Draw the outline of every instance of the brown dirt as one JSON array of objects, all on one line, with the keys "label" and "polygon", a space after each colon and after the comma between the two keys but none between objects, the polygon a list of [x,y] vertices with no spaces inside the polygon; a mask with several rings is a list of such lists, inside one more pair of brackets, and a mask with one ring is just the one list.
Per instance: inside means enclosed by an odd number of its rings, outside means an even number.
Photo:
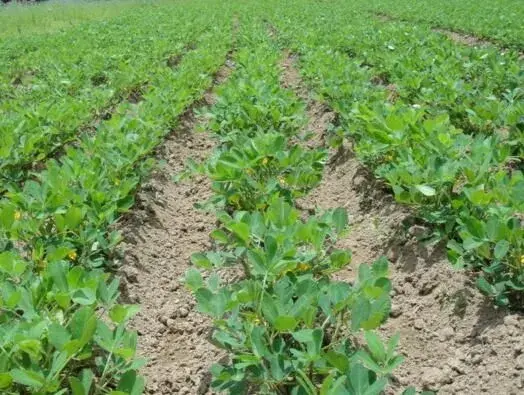
[{"label": "brown dirt", "polygon": [[[148,363],[143,372],[147,379],[147,393],[152,394],[208,394],[210,376],[209,369],[212,364],[219,361],[222,353],[207,341],[211,321],[196,311],[196,304],[193,297],[183,286],[182,278],[189,267],[191,254],[210,248],[209,232],[213,229],[215,219],[213,215],[195,210],[194,204],[204,200],[211,195],[210,185],[207,179],[201,177],[176,184],[171,180],[171,176],[183,170],[188,157],[198,160],[206,158],[214,146],[208,134],[194,132],[198,122],[191,108],[182,118],[181,126],[167,138],[158,155],[166,163],[142,189],[137,198],[138,204],[132,215],[127,218],[123,228],[125,237],[124,250],[125,261],[122,269],[123,285],[122,295],[128,302],[140,304],[141,310],[132,323],[139,334],[139,354],[149,359]],[[223,82],[229,74],[229,66],[224,66],[216,77],[216,84]],[[212,92],[206,92],[202,105],[211,105],[214,99]]]},{"label": "brown dirt", "polygon": [[433,28],[432,31],[446,35],[449,39],[457,43],[469,46],[484,46],[495,45],[491,42],[472,35],[457,32],[445,29],[439,28]]},{"label": "brown dirt", "polygon": [[292,54],[288,51],[284,51],[282,60],[280,66],[282,70],[281,84],[284,88],[292,90],[302,101],[306,103],[306,114],[308,122],[304,129],[304,133],[311,133],[313,137],[308,141],[308,145],[313,147],[325,144],[325,138],[329,125],[335,121],[336,117],[335,113],[329,109],[326,105],[314,99],[311,95],[311,93],[302,82],[299,72],[295,66],[296,56]]},{"label": "brown dirt", "polygon": [[[388,337],[399,331],[401,336],[400,352],[405,355],[405,361],[395,373],[394,386],[396,392],[412,384],[419,389],[439,390],[439,394],[524,394],[524,317],[498,310],[478,292],[471,279],[466,273],[453,270],[446,257],[444,246],[426,246],[417,239],[427,230],[417,225],[407,228],[411,214],[409,209],[396,203],[391,195],[355,157],[350,146],[337,151],[333,151],[321,185],[308,196],[300,201],[298,206],[310,212],[344,206],[350,215],[351,231],[348,237],[340,241],[339,247],[349,249],[354,253],[351,267],[337,276],[342,280],[351,281],[355,276],[354,269],[361,264],[370,263],[385,254],[391,262],[391,278],[394,285],[392,313],[381,332]],[[283,62],[283,85],[295,90],[298,96],[308,101],[308,109],[322,108],[322,112],[308,110],[309,124],[316,133],[323,135],[334,116],[327,122],[318,116],[324,113],[325,107],[310,98],[293,66],[294,58],[287,53]]]}]

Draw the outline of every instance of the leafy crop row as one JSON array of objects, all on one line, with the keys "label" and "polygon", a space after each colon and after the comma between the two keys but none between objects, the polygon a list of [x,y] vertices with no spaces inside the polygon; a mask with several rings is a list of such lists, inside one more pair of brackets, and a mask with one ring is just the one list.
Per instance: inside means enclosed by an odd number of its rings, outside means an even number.
[{"label": "leafy crop row", "polygon": [[422,219],[433,226],[433,233],[426,236],[433,241],[447,240],[450,260],[458,267],[468,267],[479,271],[478,286],[499,304],[522,308],[524,285],[524,230],[522,224],[524,185],[521,160],[524,144],[521,61],[513,51],[503,55],[492,49],[473,49],[458,46],[426,28],[388,21],[376,21],[365,25],[352,18],[351,12],[345,12],[347,5],[331,3],[320,11],[316,4],[298,20],[285,9],[278,9],[273,17],[284,45],[292,47],[300,56],[301,69],[307,80],[340,115],[340,125],[333,135],[332,142],[339,145],[345,137],[353,138],[358,156],[374,169],[376,174],[390,185],[398,201],[415,206]]},{"label": "leafy crop row", "polygon": [[[163,73],[172,66],[170,60],[179,58],[187,46],[202,32],[202,28],[194,29],[195,24],[202,27],[208,26],[204,16],[192,9],[191,13],[177,8],[167,14],[164,10],[152,10],[146,20],[138,11],[114,20],[111,24],[103,22],[89,24],[64,33],[54,35],[51,41],[47,36],[5,42],[0,48],[1,57],[6,64],[0,83],[0,133],[3,137],[0,152],[1,190],[9,181],[23,179],[34,162],[44,159],[69,141],[81,138],[79,129],[87,133],[96,133],[95,127],[103,120],[111,117],[112,106],[128,99],[137,101],[143,93],[144,85],[150,81],[155,73]],[[152,30],[149,18],[154,18],[157,22]],[[173,24],[173,19],[182,20],[185,22]]]},{"label": "leafy crop row", "polygon": [[[306,148],[304,141],[304,105],[293,93],[282,88],[279,82],[281,53],[268,36],[265,25],[256,17],[244,21],[249,30],[241,32],[240,48],[235,57],[237,68],[227,83],[217,90],[218,100],[208,113],[210,129],[215,133],[218,146],[206,162],[192,165],[194,170],[206,175],[211,181],[214,194],[200,206],[216,213],[218,224],[211,236],[214,241],[214,249],[192,255],[194,267],[186,273],[186,284],[194,292],[199,310],[213,318],[212,343],[229,352],[230,362],[212,367],[214,389],[235,394],[251,393],[268,394],[378,394],[388,385],[388,376],[403,360],[395,351],[398,337],[394,337],[385,344],[374,331],[388,316],[390,308],[388,263],[385,257],[370,265],[360,265],[357,279],[352,284],[334,280],[331,275],[350,263],[351,251],[337,249],[334,242],[347,231],[347,213],[341,207],[306,217],[294,206],[296,198],[304,195],[319,184],[327,157],[323,148]],[[364,331],[364,347],[354,340]]]},{"label": "leafy crop row", "polygon": [[[60,159],[46,161],[44,170],[21,186],[11,185],[0,203],[0,344],[0,392],[8,394],[30,393],[35,394],[141,394],[145,381],[136,372],[144,362],[136,357],[136,334],[126,328],[128,320],[136,313],[138,307],[119,304],[118,281],[109,271],[117,261],[114,248],[120,238],[112,226],[121,214],[132,206],[134,190],[153,163],[145,158],[175,125],[177,117],[211,85],[213,74],[223,62],[231,43],[231,16],[225,7],[220,16],[205,15],[210,30],[197,40],[195,49],[186,54],[176,69],[165,68],[149,75],[149,87],[140,104],[122,103],[111,119],[102,123],[96,134],[83,136],[76,147],[70,147]],[[195,11],[189,7],[188,18]]]},{"label": "leafy crop row", "polygon": [[415,2],[407,0],[396,1],[386,0],[373,0],[363,3],[365,8],[380,13],[385,13],[394,17],[398,17],[417,22],[427,22],[435,26],[450,28],[456,31],[470,33],[524,50],[524,28],[522,24],[524,17],[524,6],[520,0],[499,0],[495,2],[487,0],[424,0]]}]

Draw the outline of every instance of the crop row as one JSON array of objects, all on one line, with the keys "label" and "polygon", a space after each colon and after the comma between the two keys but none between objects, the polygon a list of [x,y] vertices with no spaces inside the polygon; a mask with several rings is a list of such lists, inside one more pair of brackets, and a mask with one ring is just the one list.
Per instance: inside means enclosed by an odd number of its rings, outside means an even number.
[{"label": "crop row", "polygon": [[432,233],[425,236],[431,242],[447,241],[449,258],[458,267],[471,268],[479,272],[477,283],[480,289],[499,304],[522,308],[524,284],[524,230],[522,224],[524,181],[521,158],[524,151],[522,83],[521,62],[513,51],[502,55],[494,49],[474,49],[459,46],[426,28],[390,21],[378,21],[364,25],[355,20],[345,4],[331,4],[321,10],[316,4],[302,15],[299,21],[285,9],[278,9],[271,15],[279,31],[282,45],[293,49],[300,57],[300,68],[306,80],[339,115],[339,124],[332,137],[332,144],[341,144],[342,139],[349,138],[354,141],[356,152],[391,188],[397,200],[415,207],[420,218],[432,226]]},{"label": "crop row", "polygon": [[524,49],[524,28],[521,23],[524,18],[524,7],[519,0],[500,0],[495,3],[488,0],[425,0],[414,2],[407,0],[396,1],[386,0],[374,0],[370,2],[366,1],[364,7],[375,12],[388,14],[394,17],[399,17],[410,21],[430,23],[434,26],[449,28],[459,32],[463,32],[475,35],[499,42],[507,46],[513,46],[520,49]]},{"label": "crop row", "polygon": [[[286,37],[296,50],[316,49],[327,54],[334,54],[326,58],[325,65],[347,63],[346,72],[348,76],[358,75],[359,79],[354,82],[361,86],[352,87],[353,81],[348,78],[334,82],[335,75],[327,76],[329,85],[334,87],[329,93],[343,114],[351,111],[353,103],[369,93],[374,93],[373,102],[380,100],[387,103],[419,107],[431,116],[447,114],[452,125],[468,133],[498,134],[515,148],[514,153],[523,155],[522,146],[524,142],[522,116],[524,112],[522,63],[517,52],[511,51],[502,54],[495,48],[476,49],[459,46],[438,33],[431,32],[427,27],[391,21],[366,21],[356,20],[346,14],[337,17],[333,11],[326,10],[325,14],[311,13],[306,26],[289,24],[284,28]],[[323,22],[328,18],[335,18],[329,26]],[[305,69],[305,73],[312,74],[313,70]]]},{"label": "crop row", "polygon": [[[227,82],[217,90],[218,100],[208,112],[208,129],[212,130],[217,143],[214,152],[202,163],[191,165],[194,171],[210,178],[213,195],[199,206],[217,214],[217,226],[210,234],[214,242],[213,250],[196,253],[192,256],[193,267],[187,272],[185,281],[196,297],[199,310],[213,318],[212,343],[229,353],[229,362],[212,366],[212,388],[230,393],[287,394],[379,394],[388,384],[388,376],[403,360],[395,351],[398,335],[385,344],[374,331],[389,315],[391,283],[388,278],[388,263],[385,258],[359,267],[357,279],[352,284],[334,280],[332,275],[350,263],[352,252],[335,248],[336,240],[347,232],[347,212],[339,207],[307,217],[294,206],[296,198],[304,196],[320,183],[327,157],[325,148],[308,148],[306,143],[304,104],[292,92],[281,87],[280,81],[282,52],[269,38],[266,26],[257,16],[244,21],[250,29],[241,32],[238,52],[235,57],[236,69]],[[354,338],[363,334],[364,345],[360,347]]]},{"label": "crop row", "polygon": [[[110,117],[114,107],[122,100],[139,101],[153,73],[161,73],[174,66],[185,50],[208,25],[204,16],[193,9],[191,13],[179,9],[169,12],[161,10],[151,10],[150,17],[157,21],[154,27],[137,11],[108,23],[101,22],[79,27],[71,31],[54,35],[52,41],[46,35],[5,42],[0,48],[5,67],[0,80],[0,133],[2,137],[2,146],[0,150],[0,189],[5,189],[9,181],[24,179],[36,160],[41,161],[70,141],[78,139],[81,131],[92,134],[100,122]],[[173,19],[185,21],[174,24]]]},{"label": "crop row", "polygon": [[44,169],[19,188],[11,188],[0,201],[0,289],[0,392],[7,394],[31,393],[36,394],[141,394],[145,381],[136,373],[144,361],[136,358],[137,335],[127,329],[127,323],[138,307],[119,304],[119,281],[110,273],[117,260],[114,249],[121,237],[113,228],[116,220],[132,206],[134,191],[154,163],[146,157],[176,125],[177,117],[212,84],[213,75],[224,61],[231,44],[231,16],[226,7],[219,17],[209,13],[204,17],[212,27],[196,41],[196,48],[185,54],[175,69],[164,68],[149,75],[149,84],[139,104],[122,103],[116,109],[111,119],[101,123],[96,134],[83,136],[75,147],[70,147],[59,160],[47,160]]}]

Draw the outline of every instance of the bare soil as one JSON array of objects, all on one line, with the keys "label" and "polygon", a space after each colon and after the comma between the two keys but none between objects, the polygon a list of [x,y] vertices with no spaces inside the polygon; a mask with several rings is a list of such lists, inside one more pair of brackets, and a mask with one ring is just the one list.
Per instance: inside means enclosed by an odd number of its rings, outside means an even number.
[{"label": "bare soil", "polygon": [[[124,300],[141,305],[141,310],[132,323],[139,334],[139,353],[149,360],[143,372],[147,379],[147,392],[151,394],[204,394],[208,392],[210,381],[209,367],[222,357],[221,353],[207,341],[211,324],[208,319],[196,311],[194,299],[184,287],[182,279],[190,264],[190,257],[192,253],[211,248],[209,234],[213,227],[215,219],[213,215],[196,210],[193,204],[203,201],[211,195],[210,185],[207,179],[200,177],[187,182],[174,183],[171,177],[183,170],[188,159],[202,160],[207,157],[213,147],[213,142],[207,134],[194,131],[198,123],[192,107],[184,115],[180,126],[167,139],[157,155],[164,163],[138,195],[138,204],[132,215],[127,218],[123,228],[125,237],[124,250],[125,260],[122,271]],[[229,60],[218,74],[215,83],[219,84],[227,78],[231,64]],[[215,98],[213,92],[207,92],[201,105],[211,105]]]},{"label": "bare soil", "polygon": [[302,82],[299,74],[294,64],[296,60],[296,56],[292,54],[288,51],[284,51],[283,57],[280,66],[282,70],[281,85],[285,88],[293,91],[306,105],[307,124],[304,129],[304,134],[308,133],[312,133],[312,138],[308,141],[308,145],[312,147],[317,147],[325,144],[325,137],[328,127],[336,120],[336,114],[332,111],[324,104],[314,99],[309,91]]},{"label": "bare soil", "polygon": [[485,46],[494,45],[493,43],[484,39],[468,34],[462,33],[441,28],[434,28],[433,31],[436,32],[441,33],[445,35],[454,42],[470,46]]}]

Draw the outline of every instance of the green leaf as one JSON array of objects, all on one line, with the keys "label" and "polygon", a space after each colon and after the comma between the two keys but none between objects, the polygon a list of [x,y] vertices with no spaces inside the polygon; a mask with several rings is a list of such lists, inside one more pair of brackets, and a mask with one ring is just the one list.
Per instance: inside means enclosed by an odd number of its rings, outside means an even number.
[{"label": "green leaf", "polygon": [[402,393],[402,395],[417,395],[417,392],[415,387],[407,387]]},{"label": "green leaf", "polygon": [[44,376],[40,373],[24,369],[25,370],[19,369],[12,369],[10,374],[14,382],[31,387],[36,389],[40,388],[45,385],[46,380]]},{"label": "green leaf", "polygon": [[72,395],[87,395],[87,393],[85,389],[84,388],[83,383],[77,378],[72,376],[68,378],[71,390],[72,391]]},{"label": "green leaf", "polygon": [[356,331],[361,327],[362,323],[368,319],[370,314],[371,308],[370,303],[367,299],[363,297],[359,297],[356,301],[352,311],[351,320],[351,330]]},{"label": "green leaf", "polygon": [[19,276],[24,273],[28,265],[20,259],[12,252],[7,251],[0,253],[0,270],[6,273],[11,276],[15,277]]},{"label": "green leaf", "polygon": [[331,387],[335,377],[335,372],[332,372],[323,380],[322,385],[319,392],[319,395],[329,395]]},{"label": "green leaf", "polygon": [[369,387],[369,371],[360,364],[354,364],[351,369],[349,376],[350,382],[355,394],[356,395],[363,395]]},{"label": "green leaf", "polygon": [[110,310],[109,315],[114,323],[120,324],[126,321],[136,314],[139,310],[139,306],[135,305],[116,305]]},{"label": "green leaf", "polygon": [[268,343],[264,336],[264,332],[265,334],[264,328],[256,326],[252,329],[251,334],[251,341],[253,348],[254,354],[260,357],[264,357],[270,354],[266,344]]},{"label": "green leaf", "polygon": [[191,268],[186,272],[185,279],[185,283],[188,288],[193,291],[195,291],[200,288],[204,286],[203,278],[202,277],[201,272],[193,268]]},{"label": "green leaf", "polygon": [[342,233],[340,232],[344,231],[348,224],[348,218],[347,211],[343,208],[336,208],[333,212],[333,220],[337,233]]},{"label": "green leaf", "polygon": [[268,211],[268,218],[272,221],[274,225],[281,228],[285,226],[290,223],[294,222],[296,218],[296,212],[293,210],[291,205],[285,202],[284,199],[281,198],[274,201],[271,205]]},{"label": "green leaf", "polygon": [[388,383],[388,379],[386,377],[382,377],[370,385],[368,389],[365,391],[364,395],[378,395],[382,394]]},{"label": "green leaf", "polygon": [[298,321],[292,316],[286,315],[282,315],[284,316],[278,316],[275,321],[274,325],[277,330],[281,332],[286,332],[293,331],[298,324]]},{"label": "green leaf", "polygon": [[73,302],[81,305],[88,306],[92,305],[96,303],[96,295],[95,291],[89,288],[83,288],[74,292],[72,296],[72,300]]},{"label": "green leaf", "polygon": [[82,384],[87,394],[89,395],[92,384],[93,384],[94,376],[93,372],[89,369],[83,369],[81,374],[81,378]]},{"label": "green leaf", "polygon": [[238,223],[233,223],[230,227],[231,231],[244,242],[248,244],[250,236],[250,231],[249,227],[246,223],[240,222],[236,222]]},{"label": "green leaf", "polygon": [[39,358],[43,350],[42,349],[42,345],[40,341],[41,340],[33,339],[27,339],[25,340],[20,340],[17,345],[23,351],[24,351],[29,354],[32,358],[37,359]]},{"label": "green leaf", "polygon": [[339,395],[345,394],[344,385],[347,378],[344,376],[338,377],[336,381],[332,385],[332,379],[329,377],[336,377],[333,372],[323,383],[320,391],[320,395],[330,395],[341,394]]},{"label": "green leaf", "polygon": [[282,355],[280,354],[271,354],[266,357],[266,358],[269,362],[270,366],[270,370],[272,375],[274,379],[279,380],[283,380],[286,376],[284,369],[284,359]]},{"label": "green leaf", "polygon": [[225,244],[228,243],[229,239],[227,235],[223,230],[219,229],[215,229],[215,230],[211,232],[210,237],[217,241],[218,242]]},{"label": "green leaf", "polygon": [[201,253],[195,253],[191,255],[191,262],[196,266],[205,269],[210,269],[212,268],[212,264],[210,260],[205,254]]},{"label": "green leaf", "polygon": [[436,192],[436,190],[430,186],[426,185],[416,185],[415,188],[424,195],[429,197],[434,196],[435,196]]},{"label": "green leaf", "polygon": [[313,330],[311,329],[303,329],[292,333],[293,338],[299,342],[301,343],[305,343],[312,342],[313,340]]},{"label": "green leaf", "polygon": [[500,240],[496,245],[494,250],[494,254],[495,258],[499,260],[505,257],[510,247],[510,243],[506,240]]},{"label": "green leaf", "polygon": [[137,375],[136,371],[130,370],[123,374],[119,382],[117,389],[118,390],[130,395],[141,395],[143,392],[145,386],[145,382],[143,377]]},{"label": "green leaf", "polygon": [[10,374],[8,373],[0,373],[0,389],[5,389],[10,387],[13,381],[13,380]]},{"label": "green leaf", "polygon": [[78,343],[76,345],[72,345],[73,348],[83,348],[92,338],[97,326],[97,317],[93,312],[92,308],[85,306],[75,312],[71,320],[69,327],[69,329],[72,334],[74,339],[78,340]]},{"label": "green leaf", "polygon": [[76,207],[72,206],[74,207],[70,207],[64,216],[65,225],[70,229],[74,229],[75,228],[79,225],[83,218],[83,212],[80,208]]},{"label": "green leaf", "polygon": [[388,342],[387,346],[386,359],[390,360],[393,357],[397,347],[400,340],[400,333],[398,332],[392,336]]},{"label": "green leaf", "polygon": [[56,348],[61,351],[66,343],[71,339],[71,334],[67,330],[67,329],[60,325],[56,323],[52,323],[49,327],[48,332],[48,339],[51,344]]},{"label": "green leaf", "polygon": [[483,241],[479,241],[471,237],[467,237],[469,238],[464,239],[463,244],[463,248],[468,251],[473,250],[479,247],[483,244]]},{"label": "green leaf", "polygon": [[312,334],[313,338],[313,343],[312,341],[311,347],[308,347],[308,351],[310,355],[315,356],[319,355],[321,350],[324,334],[323,330],[321,328],[318,328],[314,329]]},{"label": "green leaf", "polygon": [[209,289],[205,288],[200,288],[195,292],[195,296],[198,302],[199,311],[209,314],[215,318],[220,318],[224,314],[226,306],[228,299],[227,295],[222,292],[218,293],[212,293]]},{"label": "green leaf", "polygon": [[4,207],[0,210],[0,225],[5,229],[10,229],[13,224],[15,220],[15,209],[13,206],[9,205]]},{"label": "green leaf", "polygon": [[48,254],[47,255],[47,259],[50,263],[55,261],[59,261],[63,259],[69,255],[67,254],[69,254],[75,251],[71,247],[67,246],[59,246],[59,247],[49,250]]},{"label": "green leaf", "polygon": [[480,291],[489,296],[494,296],[496,293],[494,288],[483,276],[477,278],[476,282],[477,286],[480,290]]},{"label": "green leaf", "polygon": [[343,250],[336,250],[331,253],[330,257],[331,265],[335,268],[341,268],[347,265],[351,262],[351,254],[349,251]]},{"label": "green leaf", "polygon": [[372,355],[377,361],[381,362],[385,361],[386,357],[386,351],[381,339],[376,333],[369,331],[365,331],[365,338],[369,349]]},{"label": "green leaf", "polygon": [[380,365],[376,363],[376,362],[371,355],[367,352],[363,350],[359,350],[355,355],[356,360],[362,362],[363,365],[367,368],[375,372],[381,372],[382,369]]},{"label": "green leaf", "polygon": [[349,360],[347,356],[341,353],[340,353],[333,351],[328,351],[324,356],[326,360],[343,374],[346,374],[349,369]]},{"label": "green leaf", "polygon": [[265,294],[264,294],[262,306],[262,311],[265,319],[271,323],[273,326],[275,322],[278,315],[278,310],[276,305],[274,301],[269,295]]}]

